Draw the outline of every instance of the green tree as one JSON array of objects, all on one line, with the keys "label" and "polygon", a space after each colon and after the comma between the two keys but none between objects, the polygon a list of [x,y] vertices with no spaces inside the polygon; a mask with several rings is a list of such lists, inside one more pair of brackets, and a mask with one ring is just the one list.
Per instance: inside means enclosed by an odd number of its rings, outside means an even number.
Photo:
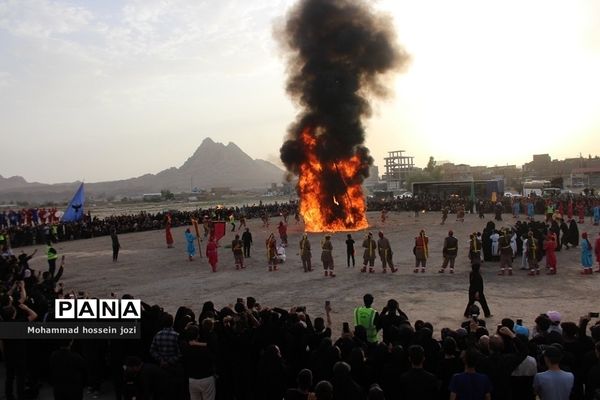
[{"label": "green tree", "polygon": [[172,200],[176,197],[175,196],[170,190],[162,189],[160,193],[161,193],[161,197],[165,199],[166,200]]}]

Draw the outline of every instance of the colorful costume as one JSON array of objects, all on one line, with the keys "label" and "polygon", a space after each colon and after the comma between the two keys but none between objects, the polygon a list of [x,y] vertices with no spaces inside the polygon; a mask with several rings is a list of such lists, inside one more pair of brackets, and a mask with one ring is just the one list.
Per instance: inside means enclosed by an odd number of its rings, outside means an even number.
[{"label": "colorful costume", "polygon": [[544,247],[546,258],[546,263],[549,269],[548,274],[556,274],[557,262],[557,258],[555,253],[557,246],[557,242],[554,234],[549,234],[546,239],[544,243]]},{"label": "colorful costume", "polygon": [[594,225],[599,225],[600,223],[600,205],[595,205],[593,209],[593,221]]},{"label": "colorful costume", "polygon": [[244,263],[243,246],[243,242],[239,239],[239,235],[236,235],[234,240],[232,242],[232,251],[233,253],[236,270],[243,269],[245,268]]},{"label": "colorful costume", "polygon": [[216,241],[211,237],[208,242],[206,248],[206,255],[211,266],[212,270],[212,272],[216,272],[217,265],[218,261],[218,253],[217,246],[218,248]]},{"label": "colorful costume", "polygon": [[169,213],[167,216],[166,224],[165,228],[166,242],[168,248],[172,248],[174,242],[173,237],[171,231],[171,216]]},{"label": "colorful costume", "polygon": [[595,251],[596,259],[599,265],[597,270],[596,271],[596,272],[600,272],[600,232],[599,235],[596,240],[595,245]]},{"label": "colorful costume", "polygon": [[581,250],[581,262],[583,269],[581,273],[585,275],[594,273],[593,272],[592,268],[593,264],[592,251],[592,246],[588,239],[588,236],[586,232],[582,233]]},{"label": "colorful costume", "polygon": [[272,232],[266,241],[266,245],[268,264],[268,270],[273,272],[273,270],[277,271],[278,267],[277,266],[277,251],[276,240]]},{"label": "colorful costume", "polygon": [[419,266],[421,266],[421,273],[425,272],[427,257],[428,259],[428,238],[425,234],[424,230],[421,230],[419,236],[415,238],[414,254],[416,260],[415,267],[413,272],[417,274]]},{"label": "colorful costume", "polygon": [[185,234],[185,238],[187,242],[187,250],[188,256],[191,262],[193,256],[195,256],[196,251],[195,247],[195,243],[196,237],[193,235],[189,229],[186,229]]},{"label": "colorful costume", "polygon": [[365,249],[363,255],[363,267],[360,272],[366,272],[367,268],[367,263],[369,266],[369,273],[374,273],[374,264],[376,256],[376,252],[375,252],[377,245],[373,238],[371,233],[368,233],[367,238],[363,242],[362,247]]},{"label": "colorful costume", "polygon": [[302,238],[299,245],[300,249],[300,253],[304,272],[312,271],[311,258],[312,258],[311,249],[310,243],[306,234],[303,234]]},{"label": "colorful costume", "polygon": [[381,272],[386,273],[387,271],[387,266],[389,265],[392,272],[396,272],[398,270],[394,267],[393,260],[393,252],[390,244],[388,239],[384,237],[383,233],[379,231],[379,239],[377,243],[378,250],[382,263],[383,271]]},{"label": "colorful costume", "polygon": [[323,263],[325,277],[326,276],[336,277],[333,272],[334,266],[334,262],[332,254],[333,247],[329,235],[327,235],[321,245],[322,252],[321,255],[321,260]]}]

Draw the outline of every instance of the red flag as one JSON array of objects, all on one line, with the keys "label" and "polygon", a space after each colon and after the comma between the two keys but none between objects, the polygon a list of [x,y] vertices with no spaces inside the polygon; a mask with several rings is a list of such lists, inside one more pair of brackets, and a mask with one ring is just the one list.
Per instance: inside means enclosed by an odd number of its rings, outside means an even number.
[{"label": "red flag", "polygon": [[225,237],[226,229],[226,225],[225,221],[214,221],[212,222],[213,226],[213,235],[214,239],[218,242],[224,235]]}]

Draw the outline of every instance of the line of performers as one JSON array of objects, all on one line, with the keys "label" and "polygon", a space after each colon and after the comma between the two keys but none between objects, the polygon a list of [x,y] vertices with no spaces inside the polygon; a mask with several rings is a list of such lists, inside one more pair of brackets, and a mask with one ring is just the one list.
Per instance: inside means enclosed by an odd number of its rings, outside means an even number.
[{"label": "line of performers", "polygon": [[[546,259],[547,274],[555,276],[557,269],[557,262],[556,255],[557,239],[553,233],[549,233],[541,245],[530,230],[523,242],[523,256],[528,266],[528,275],[533,276],[540,274],[540,253],[543,249]],[[373,234],[369,232],[363,242],[363,266],[360,271],[364,273],[375,273],[375,261],[378,254],[381,261],[382,273],[387,273],[389,268],[393,274],[398,271],[393,262],[393,252],[388,238],[380,230],[377,241],[373,238]],[[509,228],[500,230],[500,237],[498,241],[498,251],[500,255],[500,268],[498,275],[513,275],[513,261],[516,255],[516,250],[512,238],[513,234]],[[422,229],[414,240],[413,252],[415,259],[414,273],[425,273],[429,256],[429,238]],[[443,261],[437,273],[444,273],[448,270],[450,274],[454,273],[455,262],[458,251],[458,239],[454,237],[454,233],[451,229],[444,241],[442,251]],[[325,277],[335,277],[334,270],[333,246],[330,235],[326,235],[320,244],[322,261]],[[582,235],[581,252],[582,275],[588,275],[593,274],[593,247],[585,231]],[[482,248],[481,233],[475,232],[470,235],[468,256],[472,265],[482,263]],[[311,245],[307,234],[303,234],[299,244],[299,252],[304,272],[313,271]],[[275,237],[272,233],[266,241],[268,271],[277,271],[280,260],[277,243]],[[354,266],[354,241],[349,233],[346,240],[347,258],[347,267]],[[600,272],[600,233],[595,244],[595,253],[599,266],[596,272]]]}]

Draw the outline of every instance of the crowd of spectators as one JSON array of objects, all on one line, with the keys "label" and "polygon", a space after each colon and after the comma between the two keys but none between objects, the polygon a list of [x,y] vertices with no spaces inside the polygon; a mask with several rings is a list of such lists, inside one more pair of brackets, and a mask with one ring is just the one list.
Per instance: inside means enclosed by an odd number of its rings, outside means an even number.
[{"label": "crowd of spectators", "polygon": [[[470,318],[457,327],[435,327],[434,323],[412,318],[402,311],[397,301],[390,299],[380,313],[372,309],[373,297],[366,295],[360,309],[373,316],[366,323],[349,310],[340,335],[330,322],[331,302],[315,317],[302,305],[287,309],[262,305],[254,298],[238,299],[234,304],[218,307],[208,300],[198,312],[181,305],[173,316],[160,306],[142,303],[141,338],[122,340],[2,340],[2,354],[5,371],[4,387],[7,399],[35,398],[43,385],[51,385],[57,399],[81,399],[86,389],[93,397],[112,392],[115,399],[290,400],[300,399],[337,400],[402,399],[534,399],[537,392],[541,399],[577,399],[592,400],[600,398],[600,321],[591,322],[592,313],[586,314],[577,322],[561,321],[560,312],[544,312],[528,322],[504,318],[498,326],[486,326],[486,321],[479,318],[479,308],[472,306]],[[68,290],[61,285],[60,279],[66,267],[62,264],[55,275],[33,271],[25,258],[18,260],[18,267],[1,276],[0,321],[53,321],[53,299],[58,298],[87,298],[87,293]]]}]

